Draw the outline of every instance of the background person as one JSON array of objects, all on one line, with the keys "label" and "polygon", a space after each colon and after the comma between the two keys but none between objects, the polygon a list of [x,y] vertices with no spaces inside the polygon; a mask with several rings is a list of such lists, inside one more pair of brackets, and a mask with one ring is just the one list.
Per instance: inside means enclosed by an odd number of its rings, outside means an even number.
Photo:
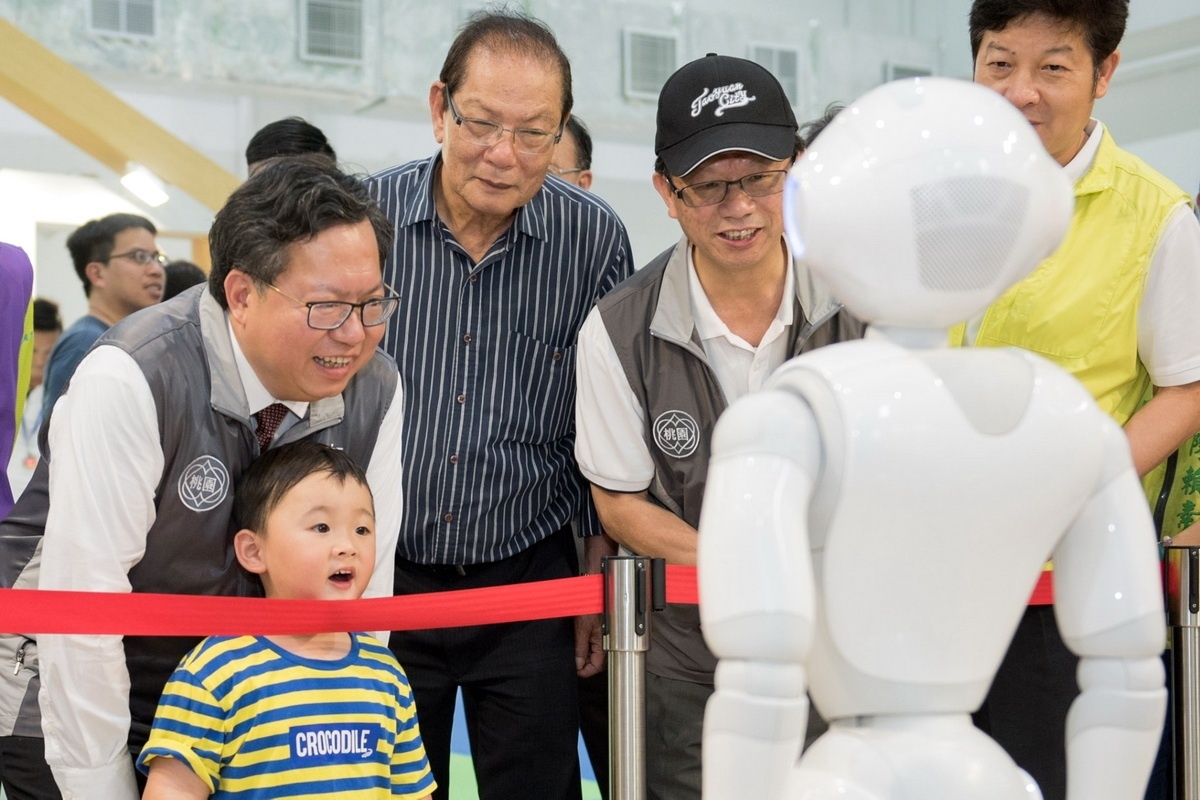
[{"label": "background person", "polygon": [[[696,564],[697,527],[707,471],[709,440],[718,416],[734,399],[760,388],[772,371],[789,358],[817,346],[860,336],[862,326],[793,259],[783,234],[782,192],[786,173],[802,147],[791,105],[778,81],[765,68],[744,59],[712,54],[684,66],[666,81],[659,98],[654,185],[683,234],[678,244],[661,254],[598,303],[579,336],[576,456],[592,492],[605,531],[628,551],[682,565]],[[655,619],[646,665],[646,761],[648,797],[675,800],[700,797],[702,720],[712,690],[715,658],[702,640],[697,606],[672,605]],[[698,97],[703,103],[699,115],[690,113]]]},{"label": "background person", "polygon": [[815,140],[820,134],[844,108],[844,105],[835,102],[828,105],[820,116],[801,125],[799,133],[801,138],[805,144],[805,149],[812,145]]},{"label": "background person", "polygon": [[[381,280],[380,259],[390,244],[391,228],[358,180],[340,172],[328,160],[285,159],[269,166],[233,192],[210,230],[213,269],[207,291],[189,294],[118,323],[86,357],[45,425],[44,461],[0,531],[2,584],[64,590],[246,596],[257,592],[233,559],[232,488],[255,457],[273,445],[308,438],[340,448],[362,465],[376,492],[380,558],[366,596],[391,594],[391,554],[401,514],[399,453],[402,400],[394,363],[376,349],[396,300]],[[141,752],[165,681],[197,637],[52,636],[0,638],[0,643],[21,654],[0,676],[0,706],[19,708],[18,725],[42,711],[47,759],[64,794],[120,800],[138,797],[132,756]]]},{"label": "background person", "polygon": [[[1127,433],[1137,472],[1144,477],[1160,534],[1172,535],[1192,523],[1200,448],[1200,339],[1195,334],[1194,309],[1200,301],[1200,225],[1190,211],[1188,195],[1135,156],[1118,148],[1102,123],[1090,117],[1096,100],[1106,94],[1120,61],[1119,46],[1128,18],[1128,0],[1063,3],[1056,0],[974,0],[969,17],[975,81],[997,90],[1025,114],[1048,150],[1075,184],[1076,205],[1071,230],[1060,249],[983,313],[952,332],[952,342],[980,346],[1016,346],[1039,353],[1071,372]],[[1051,606],[1029,607],[977,720],[1035,778],[1047,800],[1066,797],[1064,719],[1077,693],[1075,656],[1062,643]],[[1150,785],[1162,791],[1166,769],[1160,769]]]},{"label": "background person", "polygon": [[338,163],[336,153],[320,129],[298,116],[291,116],[265,125],[253,135],[246,148],[245,155],[249,175],[253,176],[268,161],[274,158],[312,154],[328,158],[334,164]]},{"label": "background person", "polygon": [[593,180],[591,169],[593,144],[588,128],[577,116],[572,115],[568,120],[560,140],[554,149],[554,153],[549,169],[549,173],[585,190],[589,190]]},{"label": "background person", "polygon": [[[403,492],[409,502],[396,557],[396,593],[416,593],[539,581],[578,574],[571,524],[576,519],[585,538],[585,571],[596,572],[607,549],[574,461],[574,364],[577,330],[596,301],[632,271],[627,232],[607,204],[545,175],[572,104],[570,64],[548,27],[516,13],[488,11],[472,17],[454,41],[428,96],[435,137],[442,147],[433,157],[386,170],[371,179],[371,189],[398,231],[384,268],[388,280],[403,298],[383,345],[397,359],[406,393],[421,400],[405,428]],[[442,799],[448,796],[451,729],[457,691],[461,687],[480,798],[579,798],[577,675],[595,674],[603,663],[598,616],[574,622],[568,619],[393,634],[390,645],[407,670],[422,717],[423,736]]]},{"label": "background person", "polygon": [[32,303],[33,346],[28,393],[8,469],[8,477],[14,498],[20,495],[29,481],[39,458],[38,435],[43,417],[44,369],[50,353],[63,330],[58,304],[45,298],[35,298]]},{"label": "background person", "polygon": [[[138,758],[138,767],[149,775],[143,800],[177,800],[250,792],[260,799],[322,794],[386,798],[428,798],[434,785],[421,741],[416,709],[404,671],[384,644],[368,634],[336,632],[309,635],[208,637],[186,656],[164,688],[149,740]],[[376,564],[376,522],[373,500],[365,473],[347,454],[317,442],[300,441],[269,450],[251,465],[238,488],[234,504],[234,550],[241,566],[261,580],[267,598],[357,600],[366,589]],[[300,746],[310,732],[354,745],[333,747],[323,754]]]},{"label": "background person", "polygon": [[192,262],[184,260],[175,260],[167,263],[164,268],[165,280],[162,301],[169,300],[190,287],[207,282],[207,276],[201,268]]},{"label": "background person", "polygon": [[[578,678],[580,730],[602,798],[607,799],[609,795],[608,774],[609,751],[608,676],[604,670],[593,675]],[[592,141],[587,126],[573,113],[564,128],[561,140],[555,147],[549,173],[589,191],[592,181],[591,165]],[[577,543],[577,555],[581,564],[586,562],[581,538]]]},{"label": "background person", "polygon": [[84,223],[67,238],[67,245],[75,270],[83,284],[89,312],[67,328],[51,352],[45,368],[43,414],[45,418],[89,349],[110,327],[134,312],[160,302],[163,294],[165,256],[158,250],[155,226],[146,218],[132,214],[118,213]]},{"label": "background person", "polygon": [[[0,241],[0,454],[8,455],[23,412],[21,407],[27,383],[33,347],[31,294],[34,280],[33,267],[24,249]],[[17,708],[10,698],[0,695],[0,792],[6,792],[10,800],[22,800],[30,796],[26,792],[30,762],[40,763],[41,739],[24,735],[29,732],[17,726]],[[0,480],[0,513],[6,514],[14,503],[6,473]],[[0,638],[0,658],[15,657],[15,649],[7,639]]]}]

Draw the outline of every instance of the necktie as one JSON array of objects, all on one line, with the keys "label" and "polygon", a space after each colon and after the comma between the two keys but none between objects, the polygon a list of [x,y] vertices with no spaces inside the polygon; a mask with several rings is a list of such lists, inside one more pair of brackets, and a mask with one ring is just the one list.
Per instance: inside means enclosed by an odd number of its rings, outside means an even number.
[{"label": "necktie", "polygon": [[288,413],[288,409],[283,404],[274,403],[253,415],[257,423],[256,435],[262,451],[266,451],[269,447],[276,431],[282,421]]}]

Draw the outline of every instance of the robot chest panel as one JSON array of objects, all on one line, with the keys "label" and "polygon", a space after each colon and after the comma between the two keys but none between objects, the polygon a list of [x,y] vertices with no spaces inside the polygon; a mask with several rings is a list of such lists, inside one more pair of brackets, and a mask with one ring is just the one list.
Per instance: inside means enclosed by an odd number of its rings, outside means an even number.
[{"label": "robot chest panel", "polygon": [[1099,461],[1080,426],[1065,425],[1060,413],[1039,411],[1032,402],[1017,425],[1003,434],[980,432],[942,382],[919,370],[903,369],[892,375],[874,373],[868,381],[847,376],[838,383],[839,429],[831,432],[831,463],[839,464],[839,475],[824,486],[838,495],[813,553],[830,639],[844,657],[865,673],[918,681],[934,666],[945,680],[968,682],[990,673],[1002,656],[1007,637],[994,634],[1014,626],[1051,551],[1094,485],[1094,467],[1074,468],[1070,465]]}]

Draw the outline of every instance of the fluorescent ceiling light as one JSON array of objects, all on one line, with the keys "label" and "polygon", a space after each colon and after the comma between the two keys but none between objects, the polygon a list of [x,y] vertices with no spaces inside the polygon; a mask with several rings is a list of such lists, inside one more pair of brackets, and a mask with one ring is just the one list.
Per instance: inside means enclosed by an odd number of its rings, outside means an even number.
[{"label": "fluorescent ceiling light", "polygon": [[121,184],[149,207],[157,207],[163,205],[169,198],[162,181],[152,172],[145,167],[131,162],[128,166],[126,173],[120,179]]}]

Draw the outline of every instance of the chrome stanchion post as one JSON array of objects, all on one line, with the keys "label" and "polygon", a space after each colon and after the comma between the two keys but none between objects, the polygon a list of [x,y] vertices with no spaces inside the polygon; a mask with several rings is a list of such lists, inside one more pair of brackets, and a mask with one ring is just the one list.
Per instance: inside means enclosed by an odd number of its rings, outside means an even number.
[{"label": "chrome stanchion post", "polygon": [[603,645],[606,652],[609,687],[609,780],[610,800],[643,800],[646,796],[645,747],[645,652],[649,649],[652,611],[663,609],[663,560],[640,557],[612,557],[604,559],[602,570],[605,590],[605,610],[603,620]]},{"label": "chrome stanchion post", "polygon": [[1166,589],[1171,646],[1172,730],[1173,734],[1172,761],[1175,800],[1200,800],[1200,546],[1174,546],[1168,538],[1164,541],[1167,564]]}]

